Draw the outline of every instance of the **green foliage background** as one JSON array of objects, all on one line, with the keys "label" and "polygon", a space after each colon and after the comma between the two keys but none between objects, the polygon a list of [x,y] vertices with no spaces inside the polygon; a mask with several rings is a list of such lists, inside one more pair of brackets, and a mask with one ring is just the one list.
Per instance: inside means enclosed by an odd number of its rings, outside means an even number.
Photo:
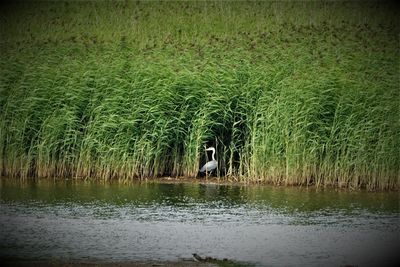
[{"label": "green foliage background", "polygon": [[234,180],[304,185],[310,184],[357,188],[381,189],[398,188],[400,175],[399,62],[399,25],[397,8],[387,3],[371,2],[192,2],[110,2],[31,2],[1,4],[0,104],[0,170],[2,175],[18,177],[92,177],[129,179],[169,175],[195,177],[200,165],[206,161],[204,146],[216,146],[219,164],[218,173]]}]

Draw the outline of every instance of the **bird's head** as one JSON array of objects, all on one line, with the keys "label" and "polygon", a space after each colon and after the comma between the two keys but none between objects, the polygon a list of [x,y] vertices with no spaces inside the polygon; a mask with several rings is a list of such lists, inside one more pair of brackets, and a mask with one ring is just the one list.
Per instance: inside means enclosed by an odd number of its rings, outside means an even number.
[{"label": "bird's head", "polygon": [[215,151],[215,148],[214,147],[210,147],[205,150],[207,151]]}]

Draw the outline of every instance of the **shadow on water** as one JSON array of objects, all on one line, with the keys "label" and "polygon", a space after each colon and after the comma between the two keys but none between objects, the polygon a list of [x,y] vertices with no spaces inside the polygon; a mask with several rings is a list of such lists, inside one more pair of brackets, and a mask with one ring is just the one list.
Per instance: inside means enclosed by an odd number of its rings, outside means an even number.
[{"label": "shadow on water", "polygon": [[288,213],[305,212],[314,212],[324,210],[339,210],[351,212],[359,209],[376,213],[386,213],[399,212],[399,192],[382,192],[348,191],[329,189],[303,188],[293,187],[251,186],[206,184],[194,184],[186,183],[176,184],[141,182],[121,183],[116,181],[110,182],[63,180],[50,181],[46,180],[33,180],[23,181],[0,179],[0,186],[1,201],[6,202],[16,201],[21,203],[34,201],[51,204],[64,203],[79,203],[83,204],[92,203],[121,206],[129,204],[136,205],[158,205],[183,207],[195,204],[221,205],[231,207],[246,205],[257,207],[266,207]]}]

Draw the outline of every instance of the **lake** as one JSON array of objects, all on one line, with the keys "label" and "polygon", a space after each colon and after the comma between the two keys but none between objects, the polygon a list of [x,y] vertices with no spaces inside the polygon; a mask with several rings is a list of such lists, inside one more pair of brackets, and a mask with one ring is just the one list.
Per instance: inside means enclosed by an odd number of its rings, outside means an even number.
[{"label": "lake", "polygon": [[4,178],[0,180],[0,260],[6,260],[108,263],[155,261],[183,261],[192,258],[192,253],[220,259],[226,258],[239,263],[260,266],[343,266],[347,265],[370,266],[397,266],[400,262],[398,250],[400,242],[399,192],[374,192],[308,188],[206,184],[197,183],[119,182],[79,181],[74,180],[58,181],[40,179],[35,181],[22,181]]}]

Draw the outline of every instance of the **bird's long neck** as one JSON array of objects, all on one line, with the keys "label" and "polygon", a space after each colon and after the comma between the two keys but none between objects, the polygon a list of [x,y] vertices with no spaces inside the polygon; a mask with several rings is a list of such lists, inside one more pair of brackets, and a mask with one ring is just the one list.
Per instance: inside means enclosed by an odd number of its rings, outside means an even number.
[{"label": "bird's long neck", "polygon": [[211,150],[213,151],[212,154],[212,160],[215,161],[215,156],[214,158],[215,154],[215,149]]}]

